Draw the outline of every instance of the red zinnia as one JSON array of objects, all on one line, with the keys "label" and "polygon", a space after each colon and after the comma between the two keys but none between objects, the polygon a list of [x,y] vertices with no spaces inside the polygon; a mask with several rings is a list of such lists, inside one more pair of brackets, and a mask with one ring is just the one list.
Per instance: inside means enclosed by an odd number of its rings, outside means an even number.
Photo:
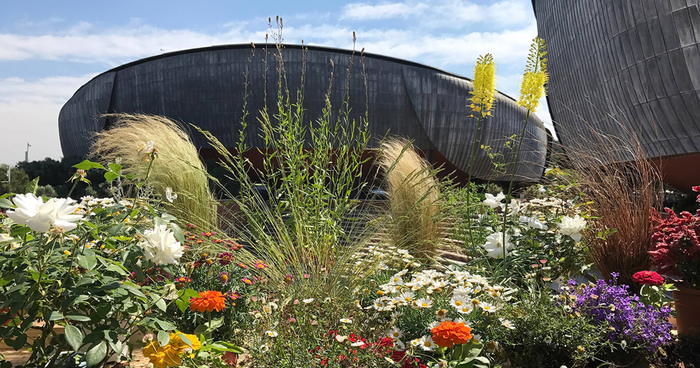
[{"label": "red zinnia", "polygon": [[190,299],[190,309],[193,311],[203,312],[220,311],[225,307],[225,299],[221,292],[217,291],[206,291],[202,292],[199,292],[200,297],[196,298],[194,297]]},{"label": "red zinnia", "polygon": [[656,286],[663,285],[664,281],[663,277],[656,272],[652,271],[639,271],[633,275],[633,281],[641,285],[658,285]]}]

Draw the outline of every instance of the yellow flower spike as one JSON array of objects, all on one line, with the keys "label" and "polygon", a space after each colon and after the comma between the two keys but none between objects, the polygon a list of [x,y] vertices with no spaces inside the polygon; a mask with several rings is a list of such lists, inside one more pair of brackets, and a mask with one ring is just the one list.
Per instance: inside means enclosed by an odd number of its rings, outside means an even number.
[{"label": "yellow flower spike", "polygon": [[545,86],[548,81],[546,51],[546,46],[544,40],[538,37],[534,39],[531,48],[521,87],[521,95],[518,104],[535,113],[541,98],[546,95],[546,90]]},{"label": "yellow flower spike", "polygon": [[477,113],[482,112],[484,116],[490,115],[491,110],[494,99],[495,89],[495,64],[491,54],[487,54],[479,57],[474,68],[474,78],[473,82],[474,90],[472,91],[471,106],[472,110]]}]

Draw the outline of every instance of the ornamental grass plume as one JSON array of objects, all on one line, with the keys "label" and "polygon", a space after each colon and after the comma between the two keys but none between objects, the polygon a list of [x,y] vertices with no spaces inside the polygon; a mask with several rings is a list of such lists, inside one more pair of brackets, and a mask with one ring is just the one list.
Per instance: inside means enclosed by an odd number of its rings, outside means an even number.
[{"label": "ornamental grass plume", "polygon": [[[111,123],[110,128],[96,134],[90,153],[105,163],[121,162],[124,174],[133,174],[142,179],[148,176],[147,184],[151,186],[165,199],[169,188],[171,203],[167,200],[162,201],[168,212],[178,218],[184,226],[187,221],[208,229],[217,224],[215,201],[210,191],[207,173],[199,157],[198,151],[188,134],[181,125],[161,116],[138,114],[110,114],[105,116]],[[153,161],[149,160],[156,151],[159,157]]]},{"label": "ornamental grass plume", "polygon": [[430,257],[434,255],[437,248],[443,244],[446,235],[443,215],[440,210],[440,196],[438,182],[435,177],[435,172],[423,158],[419,156],[412,144],[408,140],[397,138],[391,138],[382,143],[381,154],[377,162],[385,176],[385,184],[390,204],[390,219],[387,234],[387,242],[398,248],[407,250],[419,257]]},{"label": "ornamental grass plume", "polygon": [[462,322],[443,321],[440,325],[435,327],[431,331],[433,340],[440,348],[450,348],[454,345],[465,344],[469,342],[473,337],[471,334],[471,328],[467,326]]},{"label": "ornamental grass plume", "polygon": [[586,230],[582,231],[583,239],[582,251],[586,245],[592,260],[605,278],[609,279],[612,272],[619,273],[618,282],[629,285],[633,291],[640,287],[633,281],[633,276],[636,272],[650,269],[650,258],[648,252],[653,243],[654,224],[650,220],[655,212],[661,208],[663,200],[662,178],[658,166],[648,158],[635,132],[628,129],[619,121],[611,121],[612,125],[616,123],[619,136],[606,135],[584,121],[580,123],[581,134],[578,138],[567,143],[567,150],[568,165],[576,172],[574,185],[590,215],[587,219]]},{"label": "ornamental grass plume", "polygon": [[215,311],[219,312],[225,308],[225,298],[220,291],[205,291],[203,292],[199,292],[200,297],[192,297],[190,300],[190,309],[193,311],[202,312],[210,312]]}]

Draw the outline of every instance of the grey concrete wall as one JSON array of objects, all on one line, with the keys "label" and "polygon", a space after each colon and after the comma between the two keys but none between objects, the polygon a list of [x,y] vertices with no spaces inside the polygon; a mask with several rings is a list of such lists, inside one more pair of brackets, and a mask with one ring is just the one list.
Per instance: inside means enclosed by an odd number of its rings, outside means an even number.
[{"label": "grey concrete wall", "polygon": [[[278,75],[274,48],[265,53],[264,45],[257,45],[254,55],[250,45],[231,45],[191,50],[161,55],[123,65],[98,76],[79,89],[63,108],[59,117],[59,129],[64,155],[84,155],[88,152],[91,134],[104,128],[106,121],[98,118],[100,114],[119,112],[158,114],[196,125],[213,133],[227,146],[234,147],[238,139],[244,96],[245,71],[249,70],[249,130],[246,143],[252,147],[263,147],[264,143],[258,135],[257,113],[265,104],[266,91],[268,106],[275,113]],[[350,51],[310,46],[304,59],[302,47],[287,44],[283,53],[289,89],[293,91],[301,86],[302,65],[306,67],[304,107],[306,120],[314,120],[320,115],[332,70],[334,74],[331,102],[335,108],[341,107],[347,82],[347,66],[352,63],[349,81],[351,116],[358,119],[369,108],[369,128],[375,144],[388,133],[413,139],[417,147],[425,151],[436,150],[458,169],[467,170],[477,121],[468,117],[467,99],[473,87],[469,79],[415,63],[376,55],[365,55],[366,89],[359,55],[353,55]],[[526,112],[511,98],[499,93],[492,118],[487,119],[480,134],[480,144],[488,145],[511,161],[515,153],[502,147],[506,138],[521,131]],[[537,181],[542,174],[546,156],[547,132],[537,116],[531,115],[517,172],[518,181]],[[506,176],[492,177],[492,162],[479,148],[474,174],[481,179],[506,180]],[[202,136],[194,135],[194,143],[201,147],[208,147]]]}]

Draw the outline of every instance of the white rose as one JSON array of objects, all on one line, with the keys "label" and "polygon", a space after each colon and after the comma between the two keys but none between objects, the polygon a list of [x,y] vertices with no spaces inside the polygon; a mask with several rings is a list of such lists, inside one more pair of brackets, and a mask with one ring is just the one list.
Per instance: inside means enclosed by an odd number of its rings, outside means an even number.
[{"label": "white rose", "polygon": [[[494,232],[486,238],[486,242],[483,246],[487,252],[487,256],[491,258],[504,258],[503,233],[501,232]],[[505,251],[511,250],[514,246],[510,241],[510,236],[506,234],[506,242]]]},{"label": "white rose", "polygon": [[63,198],[59,199],[53,198],[49,199],[45,204],[41,197],[36,197],[32,192],[25,195],[19,194],[12,199],[17,209],[7,211],[7,215],[14,221],[19,224],[27,226],[34,231],[41,232],[47,232],[51,226],[59,227],[66,231],[74,230],[77,226],[76,222],[84,216],[73,213],[80,207],[77,205],[71,205],[73,201],[68,198]]},{"label": "white rose", "polygon": [[561,222],[559,225],[559,228],[562,235],[567,235],[577,242],[581,241],[582,235],[579,233],[585,228],[587,224],[586,220],[582,218],[577,214],[574,218],[567,216],[562,217]]},{"label": "white rose", "polygon": [[144,237],[139,244],[144,250],[147,259],[157,264],[177,264],[179,259],[182,257],[184,248],[175,238],[172,231],[166,229],[166,225],[156,225],[153,230],[145,230]]},{"label": "white rose", "polygon": [[485,194],[486,198],[482,203],[485,205],[489,206],[491,209],[495,209],[501,206],[501,201],[505,199],[505,195],[502,192],[495,196],[491,195],[493,194],[487,193]]}]

